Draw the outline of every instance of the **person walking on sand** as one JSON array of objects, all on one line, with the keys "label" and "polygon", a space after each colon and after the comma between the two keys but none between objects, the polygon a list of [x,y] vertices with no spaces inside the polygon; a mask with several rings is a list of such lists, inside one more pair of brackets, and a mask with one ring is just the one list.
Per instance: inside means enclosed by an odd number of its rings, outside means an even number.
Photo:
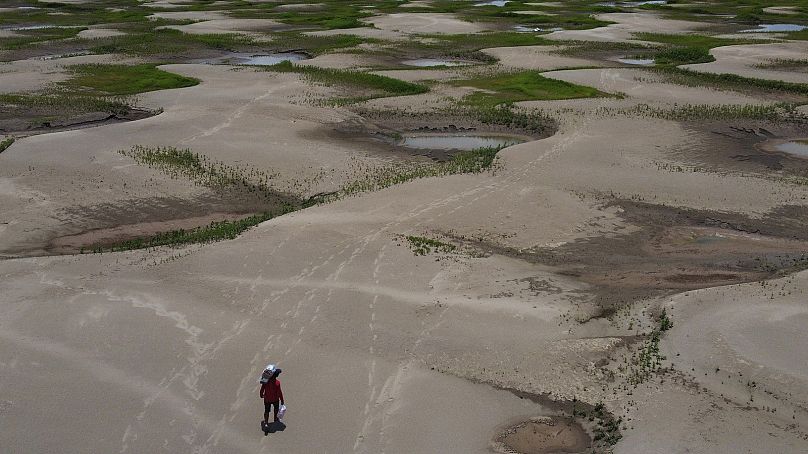
[{"label": "person walking on sand", "polygon": [[274,366],[274,364],[269,364],[265,369],[262,375],[261,380],[260,396],[264,401],[264,426],[269,426],[268,420],[270,409],[274,406],[273,422],[277,424],[278,418],[279,404],[284,406],[284,398],[281,388],[281,384],[277,377],[281,373],[281,369]]}]

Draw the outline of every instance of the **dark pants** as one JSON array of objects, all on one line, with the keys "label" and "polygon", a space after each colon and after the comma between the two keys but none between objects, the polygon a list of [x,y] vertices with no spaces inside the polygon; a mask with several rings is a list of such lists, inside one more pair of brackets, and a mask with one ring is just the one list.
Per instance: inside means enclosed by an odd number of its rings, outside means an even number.
[{"label": "dark pants", "polygon": [[273,405],[274,405],[273,421],[276,422],[278,421],[279,401],[277,400],[273,402],[269,401],[264,402],[265,407],[264,418],[266,420],[268,420],[268,416]]}]

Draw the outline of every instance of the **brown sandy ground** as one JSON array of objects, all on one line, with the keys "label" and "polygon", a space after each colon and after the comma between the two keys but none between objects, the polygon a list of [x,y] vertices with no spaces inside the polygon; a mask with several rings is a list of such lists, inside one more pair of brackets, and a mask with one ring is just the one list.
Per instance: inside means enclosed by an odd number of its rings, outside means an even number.
[{"label": "brown sandy ground", "polygon": [[[519,103],[521,108],[545,110],[559,120],[556,135],[503,149],[495,171],[420,180],[310,208],[270,220],[229,242],[117,253],[0,259],[0,445],[42,452],[130,452],[488,452],[492,449],[538,452],[604,450],[600,415],[614,414],[621,437],[613,452],[773,452],[806,451],[805,370],[802,295],[806,286],[806,259],[804,162],[766,150],[764,141],[804,133],[804,126],[748,120],[679,121],[619,111],[644,104],[663,110],[682,102],[718,105],[771,102],[758,95],[677,86],[638,76],[630,68],[548,72],[551,77],[587,84],[625,97]],[[7,254],[40,254],[57,237],[66,246],[79,235],[118,235],[122,218],[139,230],[222,212],[228,200],[190,183],[138,165],[115,151],[137,144],[185,147],[232,165],[249,165],[279,173],[277,189],[301,195],[331,190],[357,176],[356,170],[396,162],[373,146],[333,140],[332,131],[346,125],[374,126],[350,108],[326,107],[313,101],[336,92],[303,82],[296,75],[200,65],[167,65],[165,69],[202,79],[200,86],[141,95],[145,107],[162,107],[165,113],[144,120],[24,138],[0,154],[0,247]],[[261,435],[256,378],[269,361],[279,362],[289,411],[285,429]],[[434,112],[468,90],[438,90],[426,95],[373,100],[360,106],[366,111]],[[669,26],[672,32],[691,27],[636,14],[616,17],[627,25],[586,32],[594,39],[620,39],[626,31]],[[651,348],[663,306],[674,322],[658,342],[661,366],[646,375],[636,357]],[[405,235],[439,238],[457,246],[455,252],[414,255]],[[464,23],[418,18],[382,17],[376,26],[391,30],[412,19],[422,30]],[[47,420],[59,420],[46,437],[30,429]],[[43,402],[41,389],[61,389],[56,399]]]}]

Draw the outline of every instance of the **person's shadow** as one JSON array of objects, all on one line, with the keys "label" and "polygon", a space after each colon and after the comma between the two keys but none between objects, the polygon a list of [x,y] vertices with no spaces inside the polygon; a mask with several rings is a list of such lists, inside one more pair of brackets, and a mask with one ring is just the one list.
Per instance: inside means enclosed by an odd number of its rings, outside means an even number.
[{"label": "person's shadow", "polygon": [[270,423],[266,425],[261,420],[261,426],[262,430],[266,436],[271,433],[280,432],[284,431],[286,429],[286,425],[281,421]]}]

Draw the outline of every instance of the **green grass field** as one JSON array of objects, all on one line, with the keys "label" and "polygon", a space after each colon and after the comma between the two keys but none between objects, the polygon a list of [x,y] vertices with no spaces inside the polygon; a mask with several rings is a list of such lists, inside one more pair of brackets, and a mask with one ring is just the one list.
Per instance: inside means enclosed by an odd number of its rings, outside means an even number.
[{"label": "green grass field", "polygon": [[187,87],[199,84],[199,80],[182,76],[161,70],[152,64],[123,65],[85,64],[71,66],[75,76],[63,83],[64,86],[73,88],[92,93],[115,96],[129,95],[158,90]]},{"label": "green grass field", "polygon": [[522,71],[520,72],[508,73],[468,80],[454,81],[453,85],[471,87],[496,92],[492,93],[477,92],[466,97],[465,101],[473,105],[483,107],[506,103],[533,100],[554,100],[610,96],[594,88],[574,84],[564,81],[548,78],[542,75],[537,71]]}]

